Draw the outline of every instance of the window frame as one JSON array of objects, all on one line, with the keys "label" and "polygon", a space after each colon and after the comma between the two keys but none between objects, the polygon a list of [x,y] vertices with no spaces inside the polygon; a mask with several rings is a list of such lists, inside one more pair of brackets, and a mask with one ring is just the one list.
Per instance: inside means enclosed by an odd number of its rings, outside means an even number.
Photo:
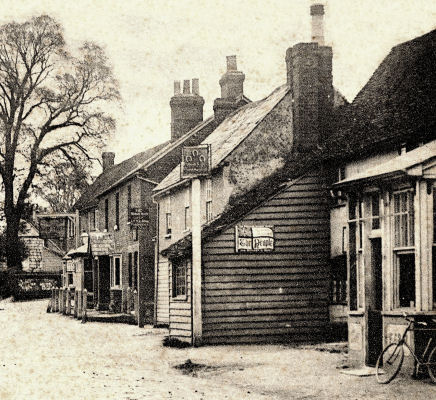
[{"label": "window frame", "polygon": [[106,198],[104,203],[105,211],[105,229],[108,233],[109,229],[109,200],[110,199]]},{"label": "window frame", "polygon": [[[111,289],[120,289],[122,286],[122,255],[120,254],[116,254],[111,257],[111,261],[110,280],[110,285]],[[116,274],[116,262],[117,258],[119,261],[119,270],[118,277],[119,282],[117,285]]]},{"label": "window frame", "polygon": [[206,222],[210,222],[213,218],[213,214],[212,191],[212,179],[208,177],[205,181],[205,196],[206,200],[205,211]]},{"label": "window frame", "polygon": [[191,197],[190,187],[189,186],[186,188],[185,197],[184,216],[184,231],[186,232],[190,230],[191,228],[191,222],[190,205],[191,201],[190,197]]},{"label": "window frame", "polygon": [[[171,292],[173,300],[178,300],[183,301],[187,300],[188,284],[187,277],[188,279],[188,259],[174,259],[171,261],[172,285],[172,290]],[[185,290],[181,293],[178,293],[179,288],[183,288]],[[179,285],[181,277],[183,280],[183,286]],[[180,275],[179,270],[183,270]]]},{"label": "window frame", "polygon": [[117,192],[115,194],[115,223],[114,230],[119,230],[120,228],[120,194],[121,193]]},{"label": "window frame", "polygon": [[165,238],[171,238],[172,232],[172,222],[171,203],[171,197],[169,194],[168,196],[165,200]]}]

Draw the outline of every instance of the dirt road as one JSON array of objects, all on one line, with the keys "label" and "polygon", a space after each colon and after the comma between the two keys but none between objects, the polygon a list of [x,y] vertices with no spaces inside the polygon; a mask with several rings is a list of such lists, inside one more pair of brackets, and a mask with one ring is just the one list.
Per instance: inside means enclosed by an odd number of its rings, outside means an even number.
[{"label": "dirt road", "polygon": [[[92,323],[82,324],[78,321],[62,315],[46,313],[46,301],[12,303],[8,301],[0,301],[0,314],[0,400],[18,399],[22,400],[57,399],[255,399],[428,399],[436,398],[436,386],[426,381],[412,381],[407,373],[388,386],[377,385],[374,377],[362,378],[340,374],[336,367],[344,362],[345,354],[316,350],[316,346],[309,346],[303,349],[284,346],[221,346],[181,349],[165,348],[161,343],[167,331],[148,328],[141,329],[130,325]],[[174,367],[181,364],[185,367],[180,369]]]}]

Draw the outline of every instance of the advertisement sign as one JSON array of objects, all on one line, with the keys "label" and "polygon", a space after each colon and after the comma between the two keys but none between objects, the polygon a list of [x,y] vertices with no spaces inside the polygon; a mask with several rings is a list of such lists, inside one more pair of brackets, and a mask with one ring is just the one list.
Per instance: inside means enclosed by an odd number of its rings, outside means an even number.
[{"label": "advertisement sign", "polygon": [[142,226],[148,224],[150,219],[149,214],[149,210],[144,208],[131,208],[130,211],[130,223],[135,226]]},{"label": "advertisement sign", "polygon": [[268,252],[274,250],[274,233],[272,227],[262,226],[235,226],[236,248],[236,252]]},{"label": "advertisement sign", "polygon": [[183,179],[209,175],[211,167],[211,152],[210,145],[201,145],[188,147],[184,147],[182,150],[181,177]]},{"label": "advertisement sign", "polygon": [[39,233],[41,238],[46,239],[63,239],[66,235],[66,218],[54,218],[44,217],[39,219]]}]

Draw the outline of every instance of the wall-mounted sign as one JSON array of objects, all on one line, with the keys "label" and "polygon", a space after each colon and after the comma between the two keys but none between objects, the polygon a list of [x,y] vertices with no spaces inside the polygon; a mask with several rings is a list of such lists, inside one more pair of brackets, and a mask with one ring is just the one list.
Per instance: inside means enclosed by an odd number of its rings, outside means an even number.
[{"label": "wall-mounted sign", "polygon": [[235,226],[236,248],[236,252],[266,252],[274,250],[274,233],[272,227],[262,226]]},{"label": "wall-mounted sign", "polygon": [[145,208],[131,208],[130,211],[130,221],[132,225],[138,226],[142,226],[148,224],[150,219],[149,214],[149,210]]},{"label": "wall-mounted sign", "polygon": [[183,147],[182,152],[181,175],[182,179],[209,175],[211,167],[211,149],[210,145],[202,145],[187,147]]},{"label": "wall-mounted sign", "polygon": [[45,217],[43,218],[39,218],[39,234],[41,238],[46,239],[61,239],[65,238],[66,234],[66,218],[53,218]]}]

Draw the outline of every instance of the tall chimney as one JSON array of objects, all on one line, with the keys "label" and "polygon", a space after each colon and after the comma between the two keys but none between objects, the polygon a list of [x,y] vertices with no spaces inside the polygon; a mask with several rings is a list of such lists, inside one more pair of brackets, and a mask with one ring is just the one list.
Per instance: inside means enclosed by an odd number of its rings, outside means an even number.
[{"label": "tall chimney", "polygon": [[245,74],[242,72],[237,70],[237,60],[235,55],[227,56],[227,70],[220,80],[219,83],[221,87],[221,98],[215,99],[213,108],[214,110],[215,121],[219,124],[232,112],[238,108],[238,102],[243,96],[243,85],[245,78]]},{"label": "tall chimney", "polygon": [[[287,75],[287,83],[292,93],[293,123],[293,132],[294,148],[299,151],[307,151],[314,147],[327,136],[330,128],[330,123],[329,119],[332,113],[333,103],[332,60],[332,48],[327,46],[320,46],[318,42],[300,43],[288,49],[286,53]],[[312,18],[314,10],[322,17],[323,5],[316,5],[311,7]]]},{"label": "tall chimney", "polygon": [[203,113],[204,99],[199,94],[199,80],[195,78],[192,81],[192,94],[191,91],[191,84],[190,80],[184,80],[183,85],[183,93],[181,93],[181,88],[180,81],[174,81],[174,96],[170,99],[171,115],[171,140],[175,140],[179,138],[196,126],[199,123],[203,121]]},{"label": "tall chimney", "polygon": [[115,153],[111,152],[103,152],[102,155],[103,171],[107,171],[106,170],[114,165]]},{"label": "tall chimney", "polygon": [[312,36],[311,41],[316,43],[320,46],[324,46],[324,23],[323,19],[324,13],[324,4],[313,4],[310,8],[310,13],[312,17]]}]

